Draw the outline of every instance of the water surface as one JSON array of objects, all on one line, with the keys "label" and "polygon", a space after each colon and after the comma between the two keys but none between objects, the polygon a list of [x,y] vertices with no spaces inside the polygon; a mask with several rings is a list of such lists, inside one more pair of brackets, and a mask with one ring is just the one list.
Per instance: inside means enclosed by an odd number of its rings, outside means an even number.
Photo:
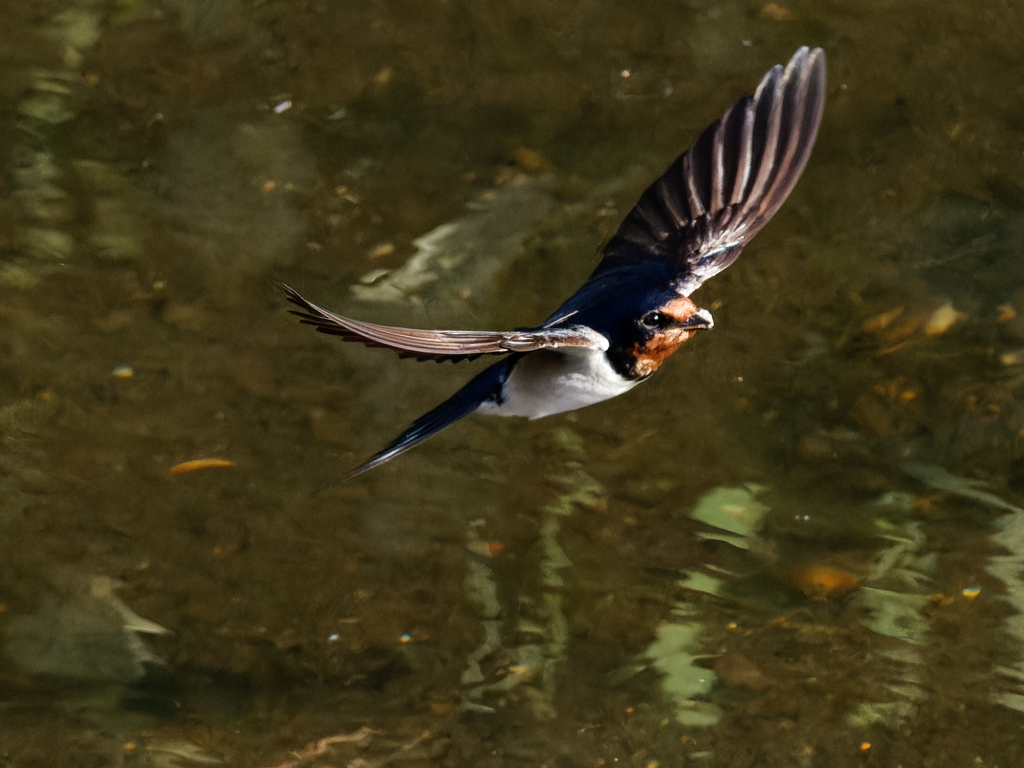
[{"label": "water surface", "polygon": [[[444,2],[24,2],[8,0],[0,61],[0,438],[0,756],[9,766],[130,764],[538,766],[1011,766],[1024,760],[1024,561],[1024,266],[1024,18],[1015,4],[989,0],[949,7],[923,2]],[[830,71],[825,119],[810,165],[789,201],[735,265],[694,295],[717,319],[646,384],[618,400],[536,422],[472,417],[400,459],[340,487],[337,480],[468,378],[481,364],[425,365],[318,336],[288,316],[271,280],[284,280],[322,304],[365,319],[435,327],[506,328],[538,322],[580,284],[633,201],[709,121],[803,43],[826,48]],[[170,467],[209,457],[233,463],[178,475]],[[427,279],[408,262],[433,247]]]}]

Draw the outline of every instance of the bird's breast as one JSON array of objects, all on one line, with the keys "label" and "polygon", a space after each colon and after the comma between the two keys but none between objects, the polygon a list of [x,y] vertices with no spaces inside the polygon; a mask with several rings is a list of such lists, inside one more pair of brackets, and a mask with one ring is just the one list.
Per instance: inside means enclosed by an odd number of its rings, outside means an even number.
[{"label": "bird's breast", "polygon": [[481,405],[481,411],[506,416],[519,416],[533,419],[577,409],[615,397],[634,387],[639,381],[626,379],[615,371],[603,351],[592,349],[567,349],[558,351],[542,350],[525,354],[516,364],[505,383],[500,400]]}]

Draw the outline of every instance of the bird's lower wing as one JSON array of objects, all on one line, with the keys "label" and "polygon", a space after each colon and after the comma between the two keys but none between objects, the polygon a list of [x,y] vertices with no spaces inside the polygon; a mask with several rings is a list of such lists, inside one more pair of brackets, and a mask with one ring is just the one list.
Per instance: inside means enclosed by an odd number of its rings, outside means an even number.
[{"label": "bird's lower wing", "polygon": [[277,284],[285,293],[287,300],[302,309],[291,311],[304,323],[314,327],[320,332],[338,336],[347,341],[356,341],[368,346],[394,349],[402,357],[412,357],[423,360],[456,361],[475,358],[481,355],[575,347],[607,349],[608,341],[604,336],[584,326],[576,326],[517,331],[422,330],[383,325],[353,319],[337,315],[307,300],[286,284]]},{"label": "bird's lower wing", "polygon": [[720,119],[708,127],[656,182],[647,189],[608,245],[595,275],[635,260],[655,259],[673,262],[677,274],[676,287],[682,295],[689,295],[704,281],[731,265],[747,242],[762,228],[783,203],[801,175],[813,147],[823,110],[825,95],[825,53],[820,49],[800,48],[785,67],[776,66],[765,75],[755,92],[742,97]]}]

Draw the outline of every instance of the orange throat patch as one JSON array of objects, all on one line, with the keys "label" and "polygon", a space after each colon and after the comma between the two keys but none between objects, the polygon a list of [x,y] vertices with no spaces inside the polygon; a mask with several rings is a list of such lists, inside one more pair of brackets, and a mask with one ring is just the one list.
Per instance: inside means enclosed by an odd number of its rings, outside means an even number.
[{"label": "orange throat patch", "polygon": [[[633,371],[637,377],[646,377],[654,373],[668,357],[676,351],[680,346],[694,335],[695,329],[676,328],[658,332],[644,343],[635,345],[632,351],[636,361]],[[663,306],[660,311],[680,323],[685,322],[700,310],[688,297],[680,297]]]}]

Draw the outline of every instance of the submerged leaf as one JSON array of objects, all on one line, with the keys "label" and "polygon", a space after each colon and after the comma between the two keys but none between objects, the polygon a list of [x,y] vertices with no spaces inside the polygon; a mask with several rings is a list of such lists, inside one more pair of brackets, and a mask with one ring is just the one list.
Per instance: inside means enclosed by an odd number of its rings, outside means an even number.
[{"label": "submerged leaf", "polygon": [[928,595],[917,595],[865,587],[861,589],[857,595],[857,600],[868,612],[861,618],[861,622],[873,631],[886,636],[917,644],[925,641],[928,630],[928,620],[919,612],[929,601]]},{"label": "submerged leaf", "polygon": [[[757,500],[756,496],[763,491],[765,487],[754,484],[748,484],[743,487],[721,487],[713,489],[700,498],[690,515],[694,519],[714,527],[742,537],[747,537],[754,533],[769,508]],[[716,538],[715,534],[703,534],[707,538]],[[745,548],[745,543],[736,545]]]},{"label": "submerged leaf", "polygon": [[916,463],[905,463],[900,467],[910,476],[929,486],[958,496],[976,501],[993,508],[1014,512],[1024,512],[1022,508],[1009,503],[992,493],[977,489],[985,485],[984,481],[957,476],[938,466]]}]

